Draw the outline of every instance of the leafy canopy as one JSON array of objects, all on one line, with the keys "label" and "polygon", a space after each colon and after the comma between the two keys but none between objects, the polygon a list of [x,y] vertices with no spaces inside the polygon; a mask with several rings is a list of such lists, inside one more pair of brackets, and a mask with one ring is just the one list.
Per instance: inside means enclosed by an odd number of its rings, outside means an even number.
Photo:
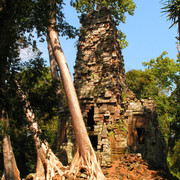
[{"label": "leafy canopy", "polygon": [[126,17],[125,15],[126,11],[129,15],[133,15],[136,6],[133,0],[76,0],[75,2],[72,0],[71,3],[76,9],[78,13],[87,13],[93,10],[97,9],[101,7],[108,7],[110,10],[112,15],[116,21],[117,25],[118,24],[121,22],[125,23]]},{"label": "leafy canopy", "polygon": [[101,7],[108,7],[110,10],[112,15],[118,24],[121,22],[125,23],[126,17],[125,15],[126,11],[129,15],[133,15],[136,6],[133,0],[77,0],[74,2],[75,1],[71,1],[71,5],[72,3],[73,5],[79,13],[87,13],[90,11],[97,9]]},{"label": "leafy canopy", "polygon": [[157,96],[158,92],[158,88],[156,88],[156,84],[154,76],[148,72],[140,70],[131,70],[126,73],[126,78],[128,85],[129,88],[135,93],[137,98],[142,99],[140,98],[145,98]]},{"label": "leafy canopy", "polygon": [[[136,7],[135,2],[134,4],[133,0],[71,0],[71,5],[75,7],[78,13],[87,13],[96,9],[98,10],[99,9],[102,7],[108,7],[111,12],[111,14],[116,24],[117,25],[119,25],[121,23],[125,23],[126,19],[126,18],[125,14],[128,13],[129,15],[133,15]],[[128,42],[126,40],[126,36],[123,32],[119,30],[118,40],[119,44],[122,49],[128,46]]]},{"label": "leafy canopy", "polygon": [[[53,0],[56,4],[56,8],[45,0],[0,0],[0,35],[1,33],[0,40],[0,50],[1,48],[0,55],[1,59],[0,63],[3,62],[12,61],[19,56],[19,48],[27,47],[29,44],[36,45],[33,31],[36,32],[38,38],[43,41],[47,34],[47,28],[50,22],[51,14],[50,12],[55,10],[56,12],[55,16],[57,20],[56,28],[60,35],[64,36],[66,35],[70,38],[74,38],[77,34],[77,30],[66,22],[65,17],[62,11],[64,4],[62,0]],[[2,63],[1,68],[5,65]]]},{"label": "leafy canopy", "polygon": [[177,79],[179,75],[179,63],[174,61],[174,59],[170,59],[169,57],[166,57],[167,53],[165,50],[160,56],[155,59],[152,59],[148,62],[143,62],[143,65],[146,67],[148,67],[144,70],[152,74],[156,79],[156,85],[165,93],[169,93],[175,88],[175,84]]},{"label": "leafy canopy", "polygon": [[[5,98],[6,102],[4,107],[8,113],[10,126],[9,130],[9,134],[11,138],[11,142],[18,166],[21,171],[21,176],[26,177],[30,173],[35,172],[36,164],[36,153],[33,138],[31,133],[28,128],[27,123],[26,117],[23,110],[23,102],[20,102],[19,96],[17,96],[16,88],[10,79],[16,79],[19,83],[26,94],[34,113],[39,126],[40,126],[42,132],[41,137],[42,139],[46,139],[53,150],[57,149],[56,148],[56,137],[58,128],[57,127],[57,122],[60,121],[59,116],[59,111],[55,94],[59,82],[53,82],[51,75],[50,68],[45,66],[45,62],[40,56],[40,54],[36,54],[38,55],[24,64],[23,62],[19,68],[20,70],[10,74],[11,77],[6,81],[6,87]],[[3,169],[3,163],[0,163],[0,176]],[[0,150],[0,162],[3,162],[2,153]],[[2,126],[0,123],[0,130],[2,130]],[[0,134],[0,138],[2,138],[1,133]],[[1,140],[0,143],[1,146]]]}]

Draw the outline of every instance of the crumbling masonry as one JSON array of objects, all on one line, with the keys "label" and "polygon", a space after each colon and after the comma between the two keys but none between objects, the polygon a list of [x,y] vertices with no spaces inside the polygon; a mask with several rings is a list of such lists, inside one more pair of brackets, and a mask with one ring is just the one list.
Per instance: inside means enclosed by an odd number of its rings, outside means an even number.
[{"label": "crumbling masonry", "polygon": [[81,20],[82,27],[81,25],[76,62],[74,69],[74,83],[77,93],[85,123],[93,146],[102,165],[106,166],[110,165],[113,160],[119,158],[124,152],[139,152],[145,158],[157,165],[165,166],[166,158],[165,146],[158,128],[158,124],[156,119],[155,106],[152,99],[137,100],[133,93],[129,91],[126,82],[123,57],[120,48],[118,40],[118,32],[108,9],[103,7],[101,10],[92,12],[87,15],[82,15]]}]

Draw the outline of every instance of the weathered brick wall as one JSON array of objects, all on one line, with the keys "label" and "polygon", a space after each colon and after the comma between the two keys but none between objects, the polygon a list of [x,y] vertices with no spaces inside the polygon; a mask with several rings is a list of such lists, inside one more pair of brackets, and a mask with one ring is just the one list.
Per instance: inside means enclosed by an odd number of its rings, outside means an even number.
[{"label": "weathered brick wall", "polygon": [[127,92],[126,97],[122,103],[125,107],[124,120],[128,122],[128,127],[127,144],[130,151],[135,152],[139,152],[141,153],[143,158],[147,159],[150,162],[155,166],[163,168],[167,168],[167,164],[166,159],[167,154],[166,145],[163,137],[159,128],[158,120],[157,119],[156,108],[153,100],[151,99],[144,99],[138,100],[132,92]]},{"label": "weathered brick wall", "polygon": [[165,152],[163,152],[165,148],[158,127],[155,110],[155,106],[152,100],[148,99],[141,100],[137,100],[133,93],[128,90],[125,77],[123,56],[122,55],[118,41],[118,32],[113,20],[110,15],[110,11],[106,8],[102,8],[101,10],[92,12],[86,15],[82,15],[81,20],[81,25],[76,62],[74,69],[74,82],[81,108],[91,141],[96,151],[102,165],[110,165],[113,160],[117,160],[120,156],[128,150],[142,153],[143,157],[155,162],[159,165],[165,163]]},{"label": "weathered brick wall", "polygon": [[[117,38],[118,34],[117,30],[111,18],[109,10],[105,8],[99,11],[95,11],[87,15],[82,15],[81,22],[82,26],[80,32],[78,47],[78,51],[76,60],[76,64],[74,68],[74,82],[77,93],[81,104],[85,105],[88,104],[109,104],[110,108],[108,109],[104,107],[99,108],[98,106],[99,111],[104,113],[105,109],[110,110],[117,116],[115,105],[119,102],[122,95],[126,90],[127,86],[126,85],[124,70],[124,62],[122,57],[121,52]],[[89,109],[83,106],[82,109],[83,112]],[[102,117],[94,117],[98,121],[103,118]],[[97,109],[95,107],[95,112]],[[114,119],[109,120],[113,121]],[[114,106],[110,106],[111,104]]]},{"label": "weathered brick wall", "polygon": [[[108,137],[108,133],[111,129],[110,127],[114,125],[119,121],[120,117],[120,102],[123,96],[127,89],[125,77],[124,67],[124,63],[118,41],[118,32],[110,15],[110,11],[106,8],[104,8],[99,11],[94,11],[87,15],[83,15],[81,18],[81,25],[80,34],[78,46],[78,51],[76,60],[76,64],[74,68],[74,82],[80,104],[84,119],[89,130],[90,138],[94,140],[94,146],[97,152],[101,154],[101,162],[105,165],[110,164],[111,160],[111,143]],[[97,141],[97,147],[95,144]]]}]

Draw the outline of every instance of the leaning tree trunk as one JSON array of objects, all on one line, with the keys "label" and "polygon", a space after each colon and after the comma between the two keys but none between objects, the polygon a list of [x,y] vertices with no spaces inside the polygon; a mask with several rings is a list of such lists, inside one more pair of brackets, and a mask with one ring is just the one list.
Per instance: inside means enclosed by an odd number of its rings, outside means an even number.
[{"label": "leaning tree trunk", "polygon": [[178,37],[177,38],[178,42],[176,47],[178,52],[178,56],[180,53],[180,12],[178,15],[178,24],[177,22],[178,26]]},{"label": "leaning tree trunk", "polygon": [[2,131],[2,136],[3,138],[2,143],[3,151],[4,169],[4,173],[2,177],[2,180],[20,180],[20,173],[17,167],[16,161],[14,155],[11,144],[10,137],[11,136],[7,135],[6,131],[8,131],[9,126],[8,121],[8,117],[7,113],[3,110],[2,109],[1,116],[1,121],[4,127]]},{"label": "leaning tree trunk", "polygon": [[54,26],[56,23],[55,18],[51,18],[51,26],[48,27],[48,34],[53,52],[59,67],[60,72],[62,81],[67,99],[69,109],[72,120],[76,141],[77,147],[77,153],[72,163],[71,168],[69,172],[69,174],[74,174],[74,176],[79,172],[81,168],[85,169],[88,174],[89,178],[87,179],[105,179],[105,178],[102,172],[94,151],[91,144],[83,119],[78,100],[73,83],[67,64],[65,57],[63,52],[58,38],[58,34],[55,30]]},{"label": "leaning tree trunk", "polygon": [[178,15],[178,37],[179,35],[178,39],[178,43],[180,43],[180,12]]},{"label": "leaning tree trunk", "polygon": [[47,36],[48,49],[49,55],[50,67],[52,79],[54,83],[58,83],[56,89],[56,98],[58,105],[58,109],[59,113],[58,118],[58,128],[57,137],[56,150],[59,151],[60,149],[60,147],[65,140],[65,134],[66,130],[65,132],[66,124],[66,117],[64,117],[65,109],[65,101],[63,92],[61,90],[60,82],[60,78],[57,67],[57,63],[54,56],[49,39]]},{"label": "leaning tree trunk", "polygon": [[[30,131],[32,133],[35,144],[36,149],[37,153],[37,166],[36,179],[41,179],[52,180],[55,176],[60,175],[61,177],[64,173],[63,172],[64,169],[61,163],[58,159],[54,154],[46,141],[41,141],[40,137],[39,136],[41,133],[41,131],[37,123],[37,121],[35,121],[35,116],[28,100],[25,94],[20,87],[20,86],[16,80],[16,84],[18,88],[17,91],[17,93],[23,103],[23,109],[27,119]],[[43,172],[45,172],[44,176],[43,173]],[[43,174],[43,178],[42,176]]]}]

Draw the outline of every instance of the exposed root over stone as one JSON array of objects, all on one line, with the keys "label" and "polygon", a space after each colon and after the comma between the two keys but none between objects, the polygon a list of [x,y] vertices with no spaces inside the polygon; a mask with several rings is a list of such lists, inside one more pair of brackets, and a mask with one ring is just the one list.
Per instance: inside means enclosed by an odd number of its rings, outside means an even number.
[{"label": "exposed root over stone", "polygon": [[[80,170],[84,170],[87,174],[87,179],[92,180],[101,180],[105,179],[105,178],[102,172],[93,149],[90,143],[90,141],[88,138],[88,144],[87,141],[81,141],[84,143],[82,147],[81,143],[81,148],[77,148],[77,152],[71,164],[70,169],[71,170],[66,170],[66,169],[52,151],[49,146],[47,142],[41,140],[39,134],[41,134],[41,131],[36,120],[35,119],[35,115],[25,94],[21,88],[17,81],[16,80],[16,84],[18,88],[17,91],[18,94],[24,104],[23,110],[26,115],[26,117],[29,127],[30,131],[32,134],[34,140],[37,153],[37,167],[36,172],[35,179],[40,180],[44,180],[63,179],[66,177],[71,177],[75,178],[80,171]],[[83,146],[87,148],[82,148]],[[58,175],[58,178],[54,178],[57,177]]]},{"label": "exposed root over stone", "polygon": [[[45,175],[45,179],[48,180],[52,180],[55,176],[59,175],[57,176],[63,177],[64,173],[66,168],[63,166],[59,160],[55,155],[49,147],[48,149],[48,143],[46,142],[44,143],[42,143],[38,150],[38,153],[40,160],[42,163],[44,169]],[[38,175],[36,175],[36,179],[39,179]],[[37,171],[36,173],[38,173]]]},{"label": "exposed root over stone", "polygon": [[29,126],[29,129],[32,135],[34,140],[37,153],[37,165],[35,179],[40,180],[44,180],[44,179],[48,180],[52,180],[58,173],[59,176],[63,176],[64,174],[65,169],[61,162],[59,160],[52,151],[49,146],[47,142],[40,139],[41,130],[36,120],[35,119],[35,115],[25,94],[21,88],[17,81],[15,81],[15,82],[17,86],[17,93],[23,103],[23,109],[26,116],[27,121]]},{"label": "exposed root over stone", "polygon": [[80,155],[78,149],[73,160],[70,167],[70,168],[71,169],[66,171],[66,176],[71,177],[72,177],[76,178],[80,172],[81,171],[85,171],[87,176],[87,179],[90,180],[102,180],[106,179],[102,172],[97,160],[96,156],[95,155],[91,156],[88,152],[85,156]]}]

